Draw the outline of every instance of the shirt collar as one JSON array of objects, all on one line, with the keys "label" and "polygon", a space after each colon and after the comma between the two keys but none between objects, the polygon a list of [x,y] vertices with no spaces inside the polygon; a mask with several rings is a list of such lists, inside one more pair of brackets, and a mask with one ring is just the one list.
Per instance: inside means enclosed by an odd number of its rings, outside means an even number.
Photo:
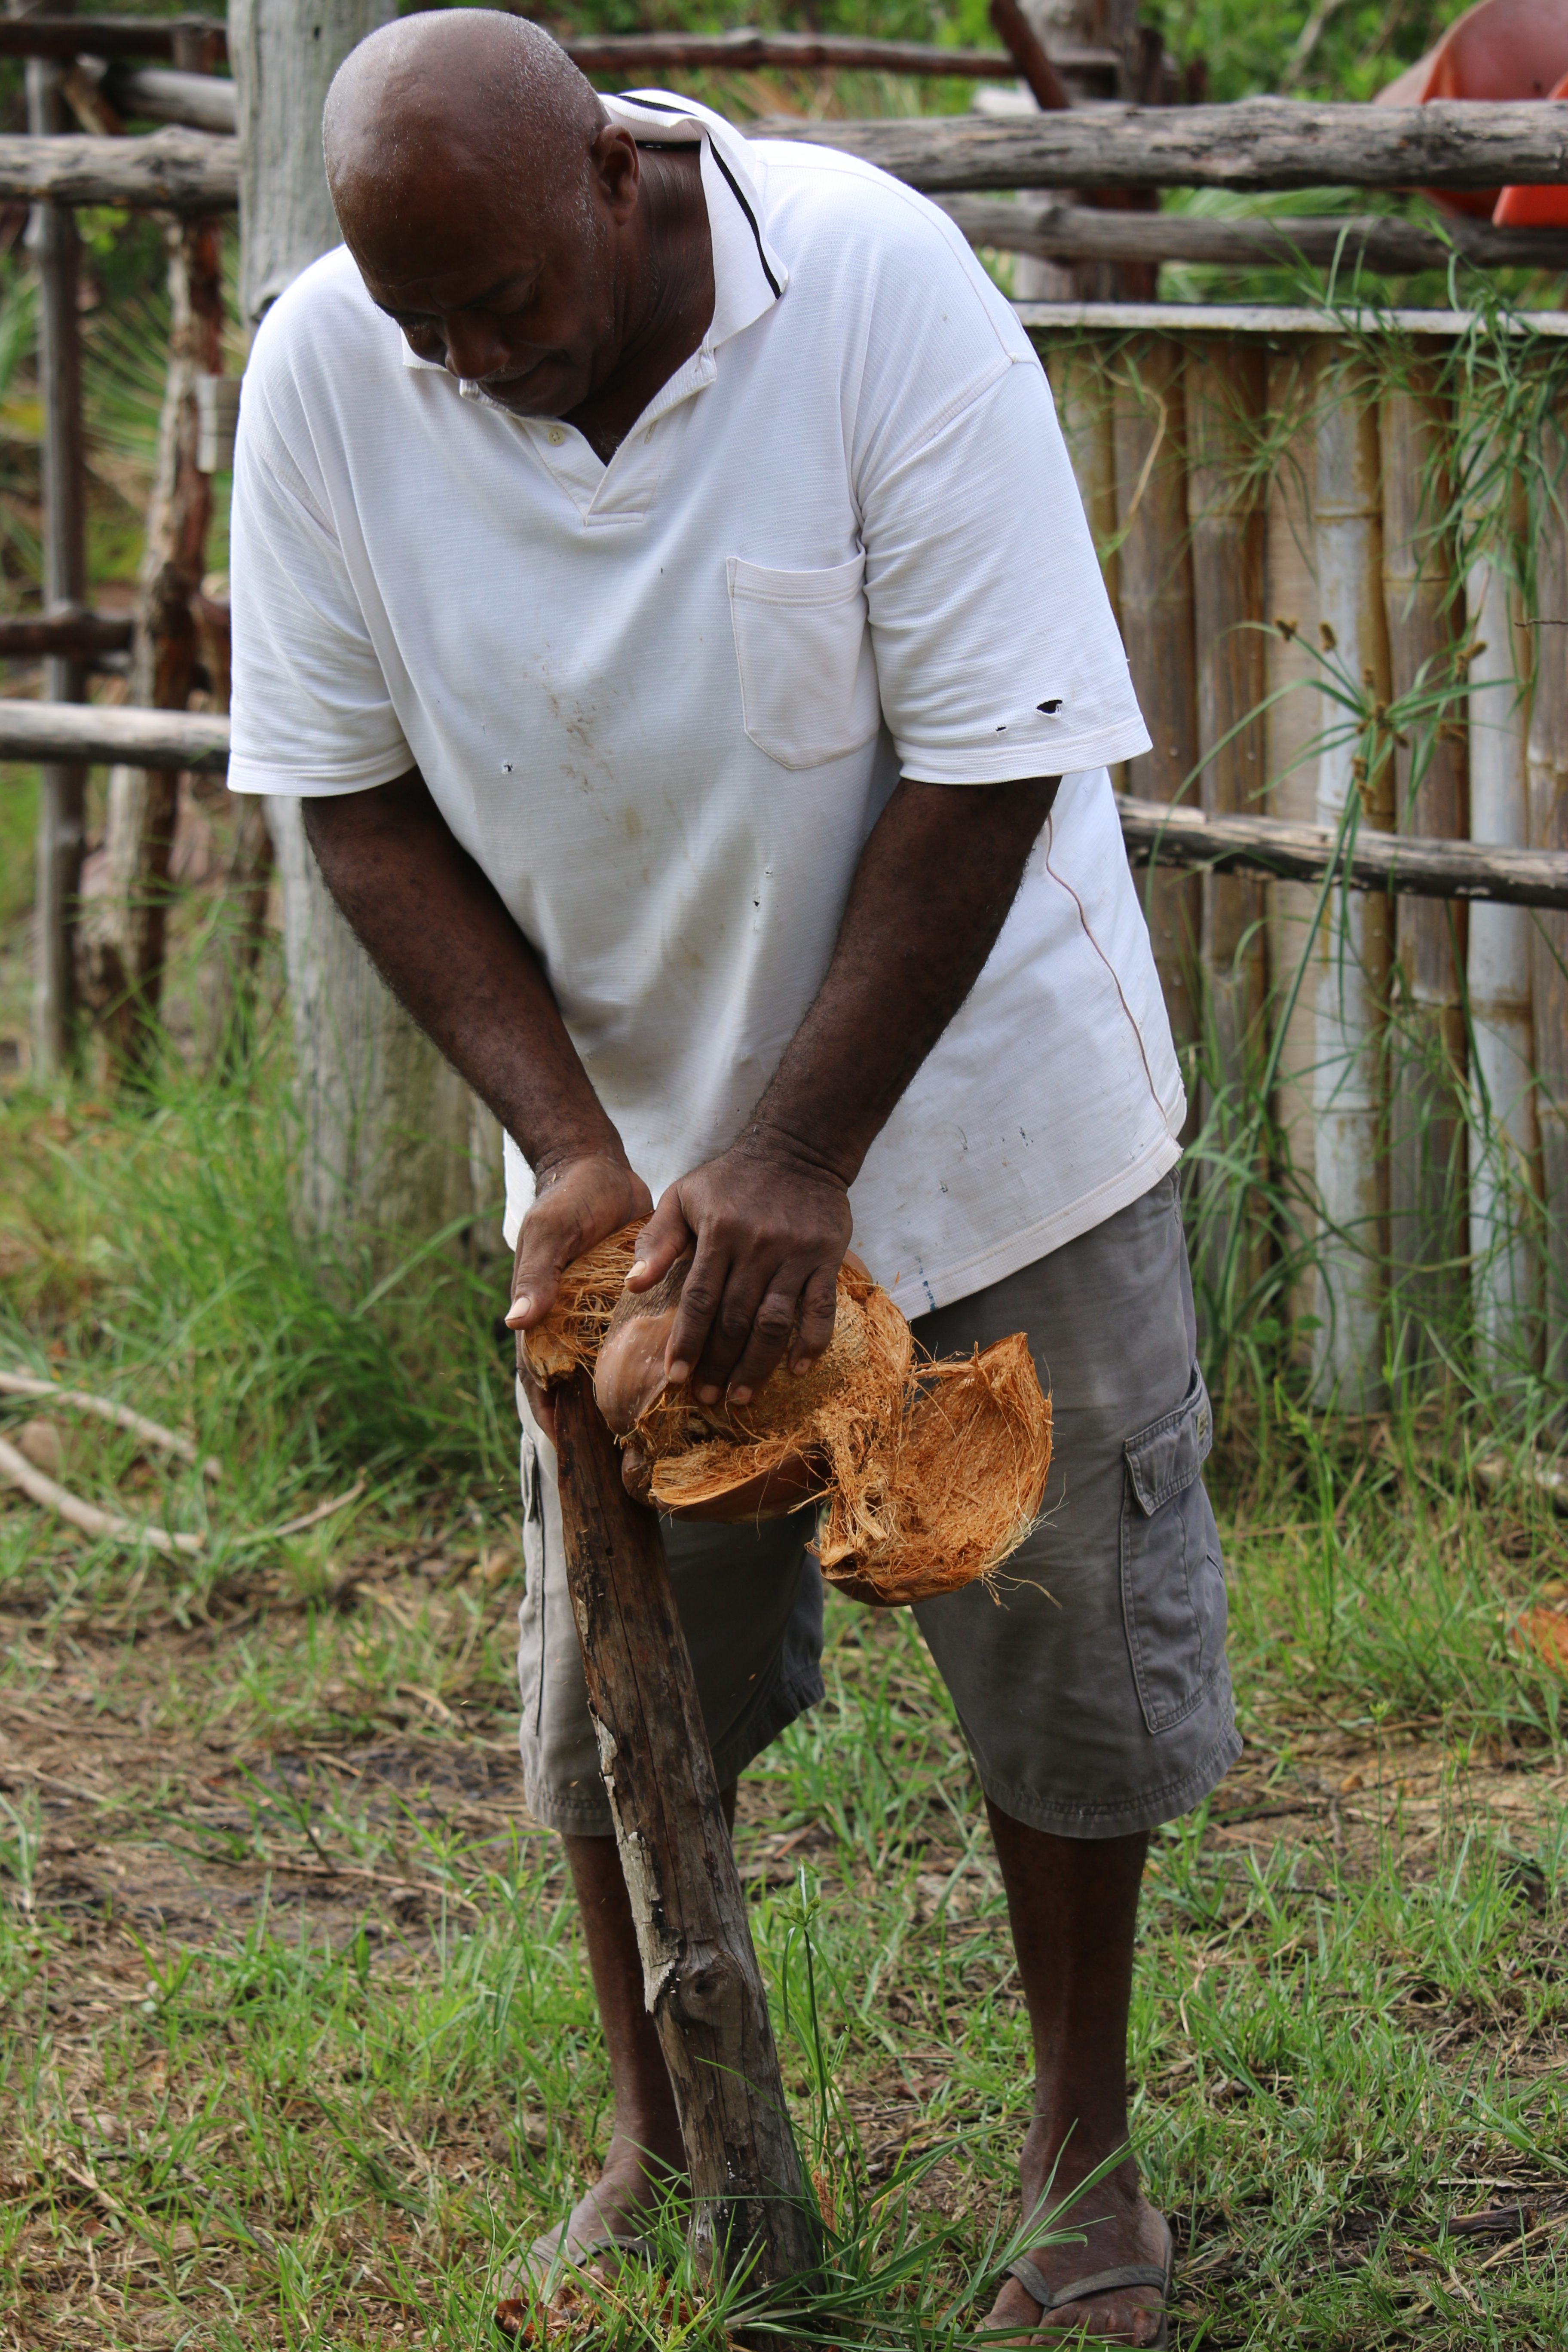
[{"label": "shirt collar", "polygon": [[[689,99],[662,89],[601,98],[609,120],[647,141],[673,144],[701,144],[700,164],[711,236],[715,294],[713,319],[700,351],[709,354],[755,320],[782,297],[788,284],[788,269],[768,239],[765,206],[747,153],[747,142],[720,115]],[[445,371],[441,364],[420,359],[404,341],[404,365]]]}]

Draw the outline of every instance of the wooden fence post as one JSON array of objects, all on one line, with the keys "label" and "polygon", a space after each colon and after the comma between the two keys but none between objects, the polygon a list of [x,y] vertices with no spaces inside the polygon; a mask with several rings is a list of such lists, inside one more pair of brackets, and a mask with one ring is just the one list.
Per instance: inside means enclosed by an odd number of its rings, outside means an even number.
[{"label": "wooden fence post", "polygon": [[[1531,844],[1541,848],[1568,850],[1568,630],[1561,625],[1568,614],[1568,422],[1561,410],[1548,429],[1542,454],[1544,482],[1535,521],[1535,581],[1539,628],[1528,749]],[[1534,1066],[1545,1218],[1545,1371],[1559,1383],[1568,1377],[1568,914],[1535,908],[1531,919],[1530,959]]]},{"label": "wooden fence post", "polygon": [[[1151,753],[1126,762],[1126,790],[1136,797],[1163,803],[1197,794],[1198,734],[1192,569],[1188,544],[1185,434],[1181,349],[1172,339],[1146,337],[1122,350],[1114,366],[1112,399],[1120,615],[1131,676],[1154,744]],[[1152,869],[1145,888],[1145,905],[1165,1000],[1189,1097],[1194,1092],[1194,1052],[1199,1028],[1194,995],[1203,894],[1196,879]],[[1185,1135],[1195,1126],[1195,1108],[1190,1105]]]},{"label": "wooden fence post", "polygon": [[[1443,1360],[1431,1345],[1434,1331],[1451,1336],[1461,1321],[1466,1294],[1466,1038],[1461,982],[1468,934],[1465,906],[1405,897],[1394,917],[1399,1007],[1389,1041],[1391,1333],[1409,1370],[1431,1372]],[[1464,614],[1454,573],[1454,548],[1439,520],[1452,512],[1451,417],[1435,388],[1436,368],[1422,362],[1407,385],[1384,393],[1381,413],[1384,596],[1392,696],[1396,703],[1451,689],[1441,704],[1424,712],[1400,714],[1393,751],[1395,829],[1412,836],[1448,840],[1466,838],[1468,824],[1462,684],[1454,674]]]},{"label": "wooden fence post", "polygon": [[[85,609],[86,569],[79,289],[79,246],[73,211],[64,205],[39,204],[32,214],[26,240],[37,269],[37,348],[42,433],[43,586],[46,612],[63,614]],[[50,762],[41,769],[42,799],[38,834],[33,1032],[34,1066],[43,1075],[63,1071],[72,1059],[76,987],[74,949],[85,831],[87,767]],[[33,134],[56,134],[73,127],[59,89],[60,67],[40,58],[29,58],[26,70],[28,126]],[[45,696],[55,702],[85,699],[87,669],[79,657],[50,656],[45,663]]]},{"label": "wooden fence post", "polygon": [[[1472,1112],[1469,1131],[1469,1245],[1477,1345],[1484,1360],[1531,1364],[1539,1351],[1539,1267],[1530,1201],[1538,1181],[1539,1140],[1532,1060],[1531,918],[1524,908],[1479,904],[1469,910],[1467,987],[1471,1025]],[[1529,718],[1531,633],[1524,630],[1518,562],[1527,519],[1510,461],[1484,437],[1484,421],[1468,454],[1472,488],[1466,501],[1470,832],[1478,843],[1521,845],[1530,837],[1525,747]]]},{"label": "wooden fence post", "polygon": [[[1265,539],[1265,608],[1271,628],[1264,642],[1268,706],[1264,728],[1268,813],[1278,819],[1311,824],[1316,814],[1314,746],[1319,726],[1316,664],[1310,649],[1318,644],[1318,593],[1310,524],[1311,408],[1316,387],[1316,348],[1298,341],[1269,357],[1266,402],[1273,430],[1285,436],[1268,484]],[[1282,1149],[1273,1176],[1289,1199],[1285,1246],[1305,1251],[1313,1244],[1318,1218],[1312,1191],[1315,1151],[1312,1093],[1315,1045],[1315,975],[1320,940],[1313,921],[1318,892],[1310,883],[1283,881],[1266,886],[1268,967],[1274,990],[1270,1018],[1277,1057],[1273,1112]],[[1314,1312],[1317,1304],[1310,1276],[1302,1272],[1292,1281],[1289,1305],[1294,1318]]]},{"label": "wooden fence post", "polygon": [[560,1493],[568,1580],[605,1780],[641,1952],[646,1998],[674,2088],[698,2214],[698,2248],[730,2267],[748,2260],[759,2285],[812,2272],[819,2253],[815,2217],[805,2196],[742,1887],[656,1517],[630,1503],[622,1486],[619,1454],[595,1406],[589,1374],[581,1370],[554,1393]]},{"label": "wooden fence post", "polygon": [[[1256,436],[1267,399],[1266,355],[1258,344],[1206,341],[1186,355],[1184,394],[1188,440],[1187,512],[1191,538],[1201,804],[1208,814],[1261,814],[1265,779],[1264,512]],[[1205,1128],[1218,1119],[1220,1145],[1247,1132],[1248,1081],[1261,1065],[1268,976],[1264,884],[1242,877],[1203,877],[1200,971],[1204,1076],[1199,1111]],[[1262,1237],[1254,1216],[1245,1245],[1227,1218],[1200,1221],[1202,1272],[1208,1288],[1246,1284],[1261,1264]]]},{"label": "wooden fence post", "polygon": [[[279,871],[302,1145],[294,1208],[298,1226],[309,1234],[366,1244],[378,1258],[409,1234],[426,1236],[473,1213],[468,1088],[386,990],[330,896],[306,841],[300,803],[281,797],[267,803]],[[298,272],[340,240],[321,161],[320,126],[326,91],[337,66],[355,44],[396,12],[392,0],[236,0],[228,16],[240,156],[241,310],[252,327]]]},{"label": "wooden fence post", "polygon": [[[199,629],[194,606],[201,584],[212,505],[211,477],[198,468],[195,378],[220,371],[224,324],[220,224],[215,219],[186,218],[169,225],[170,347],[153,485],[139,580],[131,672],[131,699],[139,706],[184,710],[194,688]],[[155,1049],[167,940],[171,863],[181,781],[177,772],[118,766],[110,772],[105,841],[110,885],[90,926],[102,964],[95,992],[120,1057],[132,1068],[146,1066]]]},{"label": "wooden fence post", "polygon": [[[1321,1220],[1317,1243],[1319,1319],[1312,1349],[1317,1393],[1357,1411],[1375,1410],[1384,1401],[1383,1273],[1385,1261],[1387,1195],[1383,1055],[1392,928],[1387,900],[1336,890],[1327,908],[1317,972],[1313,1067],[1314,1170]],[[1373,769],[1353,713],[1332,699],[1326,685],[1369,704],[1387,698],[1388,664],[1382,597],[1381,504],[1376,409],[1349,352],[1331,347],[1320,355],[1313,423],[1312,523],[1322,660],[1316,783],[1316,820],[1335,827],[1358,798],[1361,823],[1386,832],[1393,826],[1393,790],[1387,761]]]}]

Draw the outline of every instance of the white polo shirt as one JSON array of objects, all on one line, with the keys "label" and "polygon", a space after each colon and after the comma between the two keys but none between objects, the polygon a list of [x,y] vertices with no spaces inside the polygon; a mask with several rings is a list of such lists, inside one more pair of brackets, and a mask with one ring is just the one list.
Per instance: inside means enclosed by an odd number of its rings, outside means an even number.
[{"label": "white polo shirt", "polygon": [[[570,426],[516,417],[411,353],[341,248],[311,267],[273,306],[244,380],[232,532],[234,790],[300,796],[361,792],[418,768],[452,832],[486,872],[541,960],[588,1075],[654,1195],[739,1133],[821,983],[862,845],[900,775],[956,787],[1060,773],[1058,803],[984,971],[874,1144],[852,1192],[856,1247],[912,1315],[990,1285],[1126,1206],[1174,1162],[1184,1103],[1167,1020],[1105,768],[1149,748],[1039,361],[952,224],[918,194],[854,158],[801,143],[750,142],[691,101],[648,92],[607,108],[646,139],[700,141],[717,289],[711,329],[605,467]],[[508,1238],[531,1197],[528,1169],[508,1143]]]}]

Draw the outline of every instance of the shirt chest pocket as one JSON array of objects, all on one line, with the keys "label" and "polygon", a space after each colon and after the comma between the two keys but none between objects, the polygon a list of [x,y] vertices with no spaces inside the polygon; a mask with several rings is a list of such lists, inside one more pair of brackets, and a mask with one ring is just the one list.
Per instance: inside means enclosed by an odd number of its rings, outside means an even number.
[{"label": "shirt chest pocket", "polygon": [[746,734],[766,755],[788,771],[816,769],[858,750],[877,733],[880,721],[879,696],[864,589],[864,553],[847,563],[815,571],[765,569],[731,555],[727,561],[728,586]]}]

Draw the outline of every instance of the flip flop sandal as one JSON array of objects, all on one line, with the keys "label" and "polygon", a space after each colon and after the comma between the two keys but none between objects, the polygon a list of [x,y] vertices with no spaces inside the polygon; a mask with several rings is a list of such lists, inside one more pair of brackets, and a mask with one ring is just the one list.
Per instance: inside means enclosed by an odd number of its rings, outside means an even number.
[{"label": "flip flop sandal", "polygon": [[601,2231],[569,2252],[564,2245],[569,2223],[563,2221],[533,2241],[523,2256],[504,2273],[500,2283],[502,2291],[494,2310],[494,2324],[500,2335],[513,2340],[526,2334],[533,2315],[547,2305],[563,2284],[585,2271],[596,2255],[613,2252],[627,2261],[652,2263],[656,2254],[650,2242],[637,2235]]},{"label": "flip flop sandal", "polygon": [[[1071,2281],[1054,2290],[1027,2254],[1008,2264],[1006,2273],[1017,2279],[1028,2294],[1041,2305],[1042,2316],[1075,2303],[1086,2302],[1103,2294],[1141,2286],[1159,2287],[1163,2300],[1168,2302],[1173,2268],[1173,2242],[1169,2242],[1164,2266],[1137,2263],[1117,2266]],[[1162,2312],[1159,2332],[1152,2340],[1148,2352],[1163,2352],[1170,2343],[1168,2317]],[[1042,2346],[1051,2342],[1051,2337],[1036,2335],[1032,2341]]]}]

